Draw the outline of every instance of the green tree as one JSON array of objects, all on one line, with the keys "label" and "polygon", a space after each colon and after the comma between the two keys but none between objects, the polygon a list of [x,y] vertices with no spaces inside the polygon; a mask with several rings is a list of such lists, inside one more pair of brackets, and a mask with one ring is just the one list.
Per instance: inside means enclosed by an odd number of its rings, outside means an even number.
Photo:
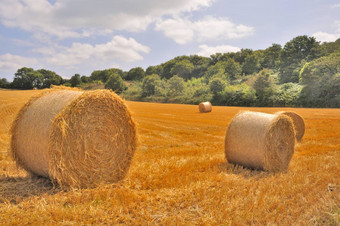
[{"label": "green tree", "polygon": [[340,38],[338,39],[334,42],[327,42],[323,43],[320,47],[321,56],[327,56],[333,53],[340,52]]},{"label": "green tree", "polygon": [[70,81],[71,87],[76,87],[80,85],[81,83],[81,78],[79,74],[75,74],[75,75],[71,77]]},{"label": "green tree", "polygon": [[319,42],[317,42],[315,38],[304,35],[305,36],[299,36],[286,43],[281,53],[280,62],[280,71],[279,78],[281,83],[293,82],[297,83],[299,80],[299,73],[298,73],[303,65],[303,61],[310,61],[318,57],[320,53]]},{"label": "green tree", "polygon": [[332,107],[340,107],[340,51],[339,53],[335,53],[328,56],[322,57],[305,64],[300,73],[300,82],[304,87],[301,92],[300,100],[305,106]]},{"label": "green tree", "polygon": [[24,67],[22,68],[17,70],[17,71],[15,74],[14,79],[12,83],[13,88],[22,89],[33,89],[34,87],[38,88],[42,87],[43,80],[43,76],[42,74],[38,72],[33,70],[33,68],[30,68]]},{"label": "green tree", "polygon": [[143,79],[145,76],[145,72],[143,68],[139,67],[135,67],[135,68],[130,69],[128,73],[126,75],[125,79],[128,80],[143,80]]},{"label": "green tree", "polygon": [[190,62],[196,67],[197,66],[207,66],[210,62],[210,58],[206,57],[204,57],[196,55],[190,55],[189,58]]},{"label": "green tree", "polygon": [[114,74],[118,74],[119,76],[123,78],[124,76],[124,72],[120,69],[114,68],[110,68],[112,69],[101,70],[97,70],[92,72],[90,76],[90,80],[95,81],[99,80],[103,82],[104,83],[106,83],[109,78]]},{"label": "green tree", "polygon": [[210,87],[209,85],[211,91],[215,96],[217,95],[225,89],[226,85],[225,80],[224,82],[221,78],[215,77],[215,78],[211,80],[210,85]]},{"label": "green tree", "polygon": [[127,87],[124,82],[122,78],[117,74],[112,74],[108,80],[105,85],[105,89],[110,89],[119,94],[126,90],[127,88]]},{"label": "green tree", "polygon": [[253,88],[255,89],[257,100],[259,106],[271,106],[272,104],[273,103],[269,103],[270,98],[274,92],[274,82],[270,75],[266,70],[262,70],[257,76],[257,77],[254,83]]},{"label": "green tree", "polygon": [[258,72],[258,71],[260,67],[259,61],[258,57],[254,54],[251,54],[246,57],[244,62],[242,66],[242,73],[247,74],[252,74]]},{"label": "green tree", "polygon": [[171,72],[171,71],[173,67],[177,61],[176,59],[171,59],[173,60],[170,60],[162,64],[161,65],[162,69],[162,73],[160,74],[161,78],[169,79],[174,75]]},{"label": "green tree", "polygon": [[210,82],[210,83],[209,87],[213,95],[212,102],[215,103],[220,104],[222,99],[223,99],[223,92],[226,86],[226,82],[220,78],[218,77],[214,77]]},{"label": "green tree", "polygon": [[84,83],[88,83],[92,80],[90,78],[84,75],[82,76],[81,77],[81,82]]},{"label": "green tree", "polygon": [[185,86],[185,82],[184,79],[176,75],[174,76],[168,80],[169,90],[169,94],[172,96],[177,96],[183,94]]},{"label": "green tree", "polygon": [[284,83],[286,84],[282,84],[274,95],[273,100],[275,106],[294,107],[299,106],[299,100],[301,91],[303,87],[303,86],[296,83]]},{"label": "green tree", "polygon": [[211,77],[214,77],[227,78],[226,71],[225,71],[227,66],[227,62],[223,61],[219,61],[214,65],[209,66],[206,72],[205,71],[205,76],[209,81]]},{"label": "green tree", "polygon": [[210,61],[210,58],[206,57],[204,57],[196,55],[192,55],[188,57],[191,63],[192,63],[194,67],[191,73],[191,77],[199,78],[204,76],[204,74],[206,70],[209,65]]},{"label": "green tree", "polygon": [[128,89],[123,92],[123,97],[129,100],[134,100],[136,101],[141,100],[142,92],[142,82],[138,81],[130,84],[129,85]]},{"label": "green tree", "polygon": [[247,57],[253,54],[253,50],[249,49],[240,49],[242,50],[238,52],[233,55],[234,60],[240,64],[242,65],[245,61]]},{"label": "green tree", "polygon": [[220,61],[221,61],[222,55],[222,53],[215,53],[217,54],[212,54],[210,57],[210,65],[214,65]]},{"label": "green tree", "polygon": [[10,86],[10,84],[6,78],[1,78],[0,81],[0,88],[9,88]]},{"label": "green tree", "polygon": [[243,83],[244,84],[232,85],[227,85],[224,90],[222,94],[220,95],[221,99],[214,99],[213,103],[221,105],[234,106],[253,106],[255,102],[256,97],[254,89]]},{"label": "green tree", "polygon": [[226,62],[225,72],[228,74],[231,79],[235,79],[238,75],[240,75],[242,70],[240,64],[233,59],[232,58],[228,58],[228,60]]},{"label": "green tree", "polygon": [[272,46],[264,50],[264,57],[261,63],[261,66],[264,68],[274,69],[278,69],[280,61],[280,56],[282,49],[281,45],[277,44],[272,44]]},{"label": "green tree", "polygon": [[150,96],[155,94],[157,89],[157,86],[159,86],[161,82],[160,76],[156,74],[151,74],[153,75],[149,75],[144,78],[142,84],[142,95],[143,97]]},{"label": "green tree", "polygon": [[106,80],[102,78],[102,71],[98,70],[96,70],[92,72],[90,76],[90,79],[94,81],[98,81],[99,80],[101,81]]},{"label": "green tree", "polygon": [[209,85],[204,82],[204,78],[202,77],[200,78],[193,78],[187,81],[185,85],[185,92],[184,92],[188,99],[190,104],[198,104],[203,101],[201,100],[211,101],[212,97],[212,94],[210,90]]},{"label": "green tree", "polygon": [[170,71],[171,74],[173,75],[177,75],[180,77],[181,77],[186,80],[191,78],[191,74],[194,68],[194,65],[187,59],[183,60],[182,60],[175,63]]},{"label": "green tree", "polygon": [[159,66],[150,66],[146,69],[145,74],[146,75],[156,74],[161,75],[162,73],[162,66],[158,65]]},{"label": "green tree", "polygon": [[192,97],[190,99],[192,104],[199,104],[203,100],[207,101],[211,101],[213,97],[212,93],[210,91],[209,87],[203,86],[198,86],[200,87],[195,87]]},{"label": "green tree", "polygon": [[43,79],[42,86],[38,88],[48,88],[52,85],[58,85],[62,84],[63,80],[63,78],[54,72],[49,70],[44,69],[40,69],[36,71],[39,72],[43,77]]}]

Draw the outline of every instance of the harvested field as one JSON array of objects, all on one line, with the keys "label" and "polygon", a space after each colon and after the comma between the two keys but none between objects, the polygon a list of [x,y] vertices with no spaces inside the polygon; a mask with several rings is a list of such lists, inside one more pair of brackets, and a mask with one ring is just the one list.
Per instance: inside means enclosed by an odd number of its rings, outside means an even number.
[{"label": "harvested field", "polygon": [[[137,126],[139,137],[137,149],[125,179],[116,184],[101,186],[92,189],[64,190],[51,184],[49,180],[42,178],[29,178],[25,171],[16,169],[15,164],[7,154],[10,144],[10,127],[18,111],[31,96],[42,91],[12,91],[0,90],[0,222],[5,225],[20,224],[119,224],[203,224],[210,225],[233,224],[241,225],[252,224],[280,224],[285,225],[296,224],[309,225],[313,224],[338,225],[340,220],[340,164],[340,109],[247,108],[214,106],[214,110],[208,114],[200,114],[196,105],[185,105],[127,102]],[[246,110],[270,113],[281,111],[293,111],[304,117],[306,129],[303,139],[296,145],[287,173],[272,173],[252,170],[226,163],[224,148],[224,140],[229,121],[241,110]]]}]

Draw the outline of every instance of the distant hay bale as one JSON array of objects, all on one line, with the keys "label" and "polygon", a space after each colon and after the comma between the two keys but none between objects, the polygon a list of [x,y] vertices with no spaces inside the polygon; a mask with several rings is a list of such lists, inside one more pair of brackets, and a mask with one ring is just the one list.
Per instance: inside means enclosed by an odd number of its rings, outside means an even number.
[{"label": "distant hay bale", "polygon": [[228,128],[225,139],[225,152],[228,162],[242,165],[247,167],[266,170],[269,171],[283,171],[287,170],[290,161],[294,152],[295,138],[295,134],[292,121],[289,117],[283,114],[279,115],[262,113],[258,112],[245,111],[237,114],[231,121]]},{"label": "distant hay bale", "polygon": [[202,113],[207,113],[212,111],[212,104],[209,102],[201,102],[199,105],[199,111]]},{"label": "distant hay bale", "polygon": [[277,114],[282,114],[286,115],[292,119],[295,130],[296,135],[296,139],[297,141],[301,141],[304,135],[305,131],[305,124],[304,120],[300,115],[295,112],[289,111],[282,111],[274,113]]},{"label": "distant hay bale", "polygon": [[58,88],[46,91],[31,99],[20,111],[12,127],[11,153],[17,164],[32,174],[49,177],[65,188],[79,188],[94,187],[100,184],[116,182],[124,177],[129,167],[136,145],[136,129],[128,108],[120,97],[112,92],[105,90],[101,90],[84,92],[76,89],[62,89]]}]

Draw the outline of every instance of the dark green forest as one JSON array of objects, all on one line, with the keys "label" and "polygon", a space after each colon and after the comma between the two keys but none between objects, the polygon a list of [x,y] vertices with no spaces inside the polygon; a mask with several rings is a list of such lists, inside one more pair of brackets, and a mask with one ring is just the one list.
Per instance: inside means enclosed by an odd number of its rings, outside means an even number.
[{"label": "dark green forest", "polygon": [[197,104],[203,101],[210,101],[213,105],[232,106],[324,107],[331,108],[340,108],[340,38],[334,42],[319,43],[315,38],[304,35],[295,37],[283,46],[275,44],[263,50],[244,49],[234,53],[217,53],[208,57],[202,57],[197,55],[179,56],[159,65],[151,66],[145,69],[138,67],[125,71],[115,68],[94,71],[89,75],[74,74],[70,79],[65,79],[54,72],[44,69],[35,70],[27,67],[20,68],[14,75],[13,81],[9,82],[5,79],[0,79],[0,87],[12,89],[39,89],[48,88],[52,85],[60,85],[90,89],[104,88],[113,90],[127,100],[174,103]]}]

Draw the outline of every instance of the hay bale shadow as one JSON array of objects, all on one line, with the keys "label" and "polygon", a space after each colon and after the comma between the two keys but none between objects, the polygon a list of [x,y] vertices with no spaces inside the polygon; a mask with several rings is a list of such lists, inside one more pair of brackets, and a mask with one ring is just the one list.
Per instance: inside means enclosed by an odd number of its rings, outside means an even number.
[{"label": "hay bale shadow", "polygon": [[230,163],[226,161],[226,162],[219,163],[218,166],[217,166],[220,173],[223,172],[227,174],[233,174],[237,175],[242,176],[245,178],[257,178],[255,179],[265,178],[274,175],[274,173],[254,168],[251,168],[247,167],[237,164]]},{"label": "hay bale shadow", "polygon": [[48,178],[33,176],[20,177],[16,177],[0,176],[0,204],[5,203],[18,204],[28,198],[35,196],[40,196],[44,194],[48,194],[50,195],[55,194],[61,191],[61,189],[58,185],[54,185]]}]

